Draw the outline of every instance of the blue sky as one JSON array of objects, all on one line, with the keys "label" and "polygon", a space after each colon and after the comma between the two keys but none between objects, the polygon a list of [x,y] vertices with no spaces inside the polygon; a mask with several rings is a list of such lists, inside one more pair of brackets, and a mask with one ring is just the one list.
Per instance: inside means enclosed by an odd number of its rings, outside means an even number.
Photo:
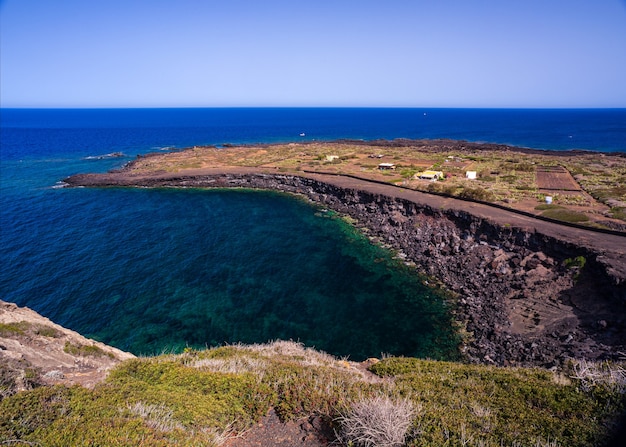
[{"label": "blue sky", "polygon": [[0,106],[5,107],[210,107],[233,106],[374,106],[397,107],[626,107],[626,0],[272,0],[53,0],[0,0]]}]

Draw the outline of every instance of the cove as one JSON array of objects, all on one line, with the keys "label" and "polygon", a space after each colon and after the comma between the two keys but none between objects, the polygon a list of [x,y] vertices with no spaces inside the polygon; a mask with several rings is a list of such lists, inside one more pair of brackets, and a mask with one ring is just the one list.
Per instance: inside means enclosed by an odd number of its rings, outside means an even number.
[{"label": "cove", "polygon": [[390,252],[373,244],[354,227],[331,211],[322,209],[293,196],[271,191],[176,189],[123,189],[73,190],[71,194],[97,194],[96,218],[99,227],[90,229],[90,256],[98,265],[85,266],[75,275],[89,278],[88,269],[98,268],[98,277],[91,275],[94,282],[63,297],[66,313],[61,320],[72,321],[72,327],[82,333],[135,354],[149,354],[241,342],[252,343],[278,339],[293,339],[335,355],[360,360],[382,354],[449,359],[457,357],[458,338],[445,297],[423,284],[424,280],[413,270],[394,258]]}]

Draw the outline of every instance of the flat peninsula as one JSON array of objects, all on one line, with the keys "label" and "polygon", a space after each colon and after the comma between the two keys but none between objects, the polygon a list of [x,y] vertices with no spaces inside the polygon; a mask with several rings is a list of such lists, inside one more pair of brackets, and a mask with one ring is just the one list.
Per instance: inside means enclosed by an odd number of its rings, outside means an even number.
[{"label": "flat peninsula", "polygon": [[300,195],[351,218],[371,240],[387,246],[422,273],[433,279],[429,284],[449,290],[455,301],[455,316],[464,334],[463,354],[469,362],[548,367],[561,365],[569,359],[626,360],[626,158],[626,154],[577,151],[556,152],[446,140],[347,141],[309,142],[263,145],[198,147],[138,157],[121,169],[103,174],[78,174],[63,180],[70,187],[145,187],[270,189]]}]

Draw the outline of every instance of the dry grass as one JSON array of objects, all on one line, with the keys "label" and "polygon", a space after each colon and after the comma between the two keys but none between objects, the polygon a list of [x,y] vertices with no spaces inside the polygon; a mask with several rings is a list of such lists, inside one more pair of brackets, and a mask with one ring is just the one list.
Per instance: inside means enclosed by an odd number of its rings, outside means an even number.
[{"label": "dry grass", "polygon": [[336,364],[337,360],[334,356],[308,347],[305,347],[303,343],[292,341],[277,340],[272,342],[264,344],[240,345],[236,345],[240,349],[261,355],[267,357],[275,357],[276,355],[298,359],[302,365],[321,366],[331,366]]},{"label": "dry grass", "polygon": [[157,431],[166,433],[172,431],[176,428],[183,428],[181,424],[176,421],[173,416],[173,411],[164,405],[163,404],[157,405],[146,404],[142,402],[138,402],[128,408],[131,414],[135,415],[142,418],[147,426]]},{"label": "dry grass", "polygon": [[403,445],[413,421],[415,410],[413,403],[408,399],[393,400],[384,394],[357,400],[348,410],[344,412],[336,419],[340,426],[338,437],[343,444],[367,447],[395,447]]},{"label": "dry grass", "polygon": [[269,360],[282,359],[287,362],[302,367],[325,368],[342,373],[348,373],[344,376],[354,381],[361,381],[371,383],[380,383],[381,379],[362,368],[358,367],[358,364],[344,359],[339,359],[322,351],[307,347],[302,342],[277,340],[272,342],[260,344],[234,344],[221,348],[229,351],[233,351],[238,354],[221,357],[203,357],[193,356],[187,365],[203,370],[215,372],[240,374],[245,373],[252,373],[262,378],[272,364]]},{"label": "dry grass", "polygon": [[584,391],[588,391],[594,387],[601,385],[607,386],[622,394],[626,393],[626,369],[624,365],[605,362],[594,362],[583,359],[571,361],[571,378],[577,380]]}]

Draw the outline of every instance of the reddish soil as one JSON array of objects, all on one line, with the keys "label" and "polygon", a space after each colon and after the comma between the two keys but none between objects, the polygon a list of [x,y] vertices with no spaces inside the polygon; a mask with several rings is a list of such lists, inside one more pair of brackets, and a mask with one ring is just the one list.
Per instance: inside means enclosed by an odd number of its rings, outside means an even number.
[{"label": "reddish soil", "polygon": [[565,168],[559,166],[555,167],[551,166],[549,167],[538,167],[536,174],[536,181],[539,190],[558,191],[582,191],[581,187]]},{"label": "reddish soil", "polygon": [[270,409],[265,417],[256,425],[246,432],[228,440],[223,447],[324,447],[332,443],[334,436],[330,421],[326,420],[319,416],[312,416],[303,420],[282,422],[274,410]]}]

